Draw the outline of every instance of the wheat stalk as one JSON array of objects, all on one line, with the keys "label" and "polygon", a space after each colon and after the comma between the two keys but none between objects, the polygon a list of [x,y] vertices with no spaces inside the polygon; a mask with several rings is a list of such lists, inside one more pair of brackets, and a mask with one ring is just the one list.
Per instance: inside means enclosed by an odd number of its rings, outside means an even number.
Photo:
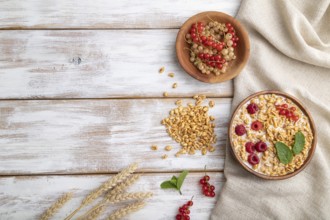
[{"label": "wheat stalk", "polygon": [[127,215],[140,209],[144,207],[146,202],[140,201],[137,202],[132,204],[130,204],[122,208],[116,210],[109,216],[108,216],[107,220],[116,220],[122,218]]},{"label": "wheat stalk", "polygon": [[126,180],[119,184],[114,188],[107,193],[106,197],[110,197],[111,196],[119,193],[124,191],[125,190],[130,186],[134,184],[140,177],[140,175],[138,174],[134,175],[133,175],[127,178]]},{"label": "wheat stalk", "polygon": [[105,202],[112,203],[117,203],[130,200],[143,200],[149,198],[154,194],[150,192],[138,192],[136,193],[126,193],[114,195],[110,196],[106,198]]},{"label": "wheat stalk", "polygon": [[130,175],[138,168],[138,164],[137,163],[133,163],[135,164],[132,164],[128,167],[123,170],[118,174],[104,183],[98,188],[92,192],[88,195],[86,197],[82,202],[80,206],[67,217],[66,216],[65,220],[69,220],[83,207],[91,203],[92,202],[106,191],[111,189],[117,185],[119,183],[123,181]]},{"label": "wheat stalk", "polygon": [[72,198],[73,194],[73,193],[69,192],[71,193],[67,193],[62,196],[50,207],[44,212],[40,219],[41,220],[47,220],[51,218],[60,208],[64,206],[64,204]]}]

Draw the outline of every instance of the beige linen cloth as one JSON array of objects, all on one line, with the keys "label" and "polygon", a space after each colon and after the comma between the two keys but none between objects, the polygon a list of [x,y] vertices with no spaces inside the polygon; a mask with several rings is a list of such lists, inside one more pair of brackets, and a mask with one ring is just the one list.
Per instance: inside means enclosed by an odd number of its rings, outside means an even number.
[{"label": "beige linen cloth", "polygon": [[233,109],[237,106],[239,102],[249,95],[262,90],[279,90],[293,95],[303,102],[310,111],[315,121],[318,134],[318,142],[314,156],[308,167],[296,176],[285,180],[274,181],[261,179],[245,171],[234,159],[227,147],[224,173],[226,180],[211,218],[212,220],[219,219],[247,220],[283,219],[293,220],[298,219],[330,219],[330,5],[330,0],[243,0],[237,17],[246,27],[250,37],[251,51],[249,62],[243,71],[234,81],[234,92]]}]

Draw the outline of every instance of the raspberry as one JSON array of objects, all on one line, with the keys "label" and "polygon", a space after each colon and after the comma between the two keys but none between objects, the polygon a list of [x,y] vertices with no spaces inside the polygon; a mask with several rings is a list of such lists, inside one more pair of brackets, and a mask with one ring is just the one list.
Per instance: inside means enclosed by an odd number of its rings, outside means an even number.
[{"label": "raspberry", "polygon": [[252,103],[247,106],[247,110],[249,114],[253,114],[257,112],[259,109],[257,104],[253,103]]},{"label": "raspberry", "polygon": [[235,128],[235,133],[239,136],[241,136],[245,134],[246,132],[246,130],[243,124],[239,124],[241,125],[237,125]]},{"label": "raspberry", "polygon": [[247,142],[245,145],[246,152],[251,153],[253,153],[255,150],[253,142]]},{"label": "raspberry", "polygon": [[263,128],[263,124],[259,121],[254,121],[251,125],[251,129],[257,131],[261,130]]},{"label": "raspberry", "polygon": [[255,165],[259,163],[260,162],[259,157],[255,154],[250,154],[248,157],[248,161],[251,165]]},{"label": "raspberry", "polygon": [[256,151],[261,152],[262,152],[266,151],[268,147],[267,148],[267,144],[261,141],[260,141],[256,143],[254,147],[255,147]]}]

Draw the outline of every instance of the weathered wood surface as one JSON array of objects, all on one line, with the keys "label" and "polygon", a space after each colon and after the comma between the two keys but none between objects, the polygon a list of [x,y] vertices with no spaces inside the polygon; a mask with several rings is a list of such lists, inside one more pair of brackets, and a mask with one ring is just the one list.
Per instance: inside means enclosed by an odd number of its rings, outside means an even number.
[{"label": "weathered wood surface", "polygon": [[[0,161],[0,175],[35,174],[55,173],[59,174],[82,173],[105,173],[117,171],[135,161],[144,161],[143,171],[178,171],[183,169],[196,170],[203,170],[206,164],[209,170],[218,171],[223,169],[224,149],[227,136],[227,129],[230,113],[231,99],[225,99],[215,98],[216,107],[210,109],[210,114],[215,117],[217,140],[216,151],[203,157],[198,151],[194,156],[188,155],[177,158],[174,155],[181,146],[169,137],[160,121],[168,115],[170,110],[175,107],[174,102],[178,99],[152,99],[80,100],[46,100],[0,101],[0,144],[1,148]],[[171,145],[175,148],[169,153],[163,149],[167,145]],[[158,145],[160,149],[156,151],[151,151],[150,146],[154,144]],[[169,159],[162,160],[161,155],[168,153]],[[194,99],[185,99],[185,103],[194,102]]]},{"label": "weathered wood surface", "polygon": [[[168,91],[170,96],[181,97],[190,97],[197,93],[201,93],[216,97],[229,97],[233,95],[232,81],[216,84],[208,84],[197,81],[184,72],[177,61],[174,47],[177,30],[64,30],[21,31],[0,31],[0,99],[42,99],[57,98],[61,99],[72,98],[150,97],[162,97],[163,91]],[[166,68],[164,74],[159,74],[158,69],[163,66]],[[169,72],[175,72],[175,78],[167,77]],[[174,82],[179,83],[176,90],[171,87]]]},{"label": "weathered wood surface", "polygon": [[181,0],[163,0],[159,1],[141,0],[137,1],[133,0],[109,1],[108,0],[78,1],[28,0],[30,1],[12,0],[0,0],[0,28],[32,28],[36,29],[77,28],[139,28],[177,28],[189,17],[199,12],[212,10],[224,12],[234,16],[237,13],[241,0],[220,1],[218,0],[197,0],[193,1]]},{"label": "weathered wood surface", "polygon": [[[127,219],[173,219],[179,206],[195,195],[191,218],[200,220],[208,219],[214,206],[216,199],[207,198],[201,195],[198,179],[205,174],[202,171],[206,164],[209,171],[223,171],[224,159],[224,148],[227,137],[227,129],[233,92],[232,81],[213,85],[201,83],[188,76],[179,65],[176,58],[174,45],[178,29],[186,19],[199,12],[213,10],[220,11],[233,15],[237,13],[241,0],[221,1],[217,0],[191,1],[184,0],[156,1],[143,0],[139,1],[127,0],[118,1],[96,0],[67,1],[33,0],[26,1],[12,0],[0,0],[0,100],[0,219],[36,219],[64,192],[73,191],[75,196],[54,219],[61,219],[75,208],[86,194],[110,176],[103,174],[117,172],[134,161],[141,161],[140,171],[145,174],[131,190],[151,191],[156,194],[148,203],[147,207],[132,215]],[[175,99],[162,99],[162,94],[165,90],[173,97],[190,97],[196,93],[216,97],[216,107],[211,110],[211,115],[216,117],[216,130],[218,138],[215,152],[206,156],[198,154],[193,156],[189,155],[179,158],[173,157],[179,146],[166,133],[160,122],[174,106]],[[160,189],[159,184],[184,168],[196,172],[189,174],[183,188],[183,197],[174,191]],[[224,180],[222,172],[209,172],[218,194]],[[160,158],[165,152],[162,148],[169,144],[174,147],[166,161]],[[160,146],[161,150],[154,152],[149,149],[152,144]],[[165,66],[166,70],[161,76],[158,72],[160,66]],[[179,87],[174,90],[170,87],[176,81]],[[170,72],[174,72],[176,77],[170,78],[166,75]],[[101,175],[83,175],[93,173]]]},{"label": "weathered wood surface", "polygon": [[[23,219],[27,220],[32,219],[38,219],[43,212],[64,193],[69,192],[73,192],[74,196],[54,217],[54,219],[62,219],[69,213],[78,207],[83,198],[93,189],[97,187],[103,182],[108,179],[111,175],[91,175],[81,176],[48,176],[26,177],[4,177],[0,178],[0,215],[2,220]],[[129,216],[127,219],[152,219],[163,220],[174,219],[178,208],[194,196],[194,205],[191,209],[191,215],[192,219],[208,219],[215,204],[216,198],[212,198],[206,197],[201,194],[201,187],[198,182],[205,173],[189,173],[182,188],[183,195],[181,197],[177,191],[160,189],[160,183],[165,180],[169,179],[174,175],[179,175],[176,173],[166,173],[162,174],[144,174],[137,183],[127,190],[132,192],[143,191],[149,191],[154,193],[153,197],[147,201],[147,206],[143,209]],[[207,173],[211,178],[211,182],[216,188],[217,197],[224,181],[222,173]],[[116,205],[111,205],[107,210],[104,217],[115,209],[122,206]],[[80,214],[84,213],[85,208]]]}]

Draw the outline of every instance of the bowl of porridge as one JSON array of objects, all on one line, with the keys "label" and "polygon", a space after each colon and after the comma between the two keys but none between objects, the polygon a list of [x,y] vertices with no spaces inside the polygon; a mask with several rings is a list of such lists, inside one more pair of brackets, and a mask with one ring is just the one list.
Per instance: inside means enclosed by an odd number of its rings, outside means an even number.
[{"label": "bowl of porridge", "polygon": [[307,166],[311,159],[315,150],[316,144],[316,132],[314,123],[310,113],[302,104],[301,102],[294,97],[285,93],[277,91],[261,91],[248,97],[240,103],[234,112],[230,122],[228,134],[232,152],[234,156],[244,169],[261,178],[275,180],[288,178],[297,174]]}]

